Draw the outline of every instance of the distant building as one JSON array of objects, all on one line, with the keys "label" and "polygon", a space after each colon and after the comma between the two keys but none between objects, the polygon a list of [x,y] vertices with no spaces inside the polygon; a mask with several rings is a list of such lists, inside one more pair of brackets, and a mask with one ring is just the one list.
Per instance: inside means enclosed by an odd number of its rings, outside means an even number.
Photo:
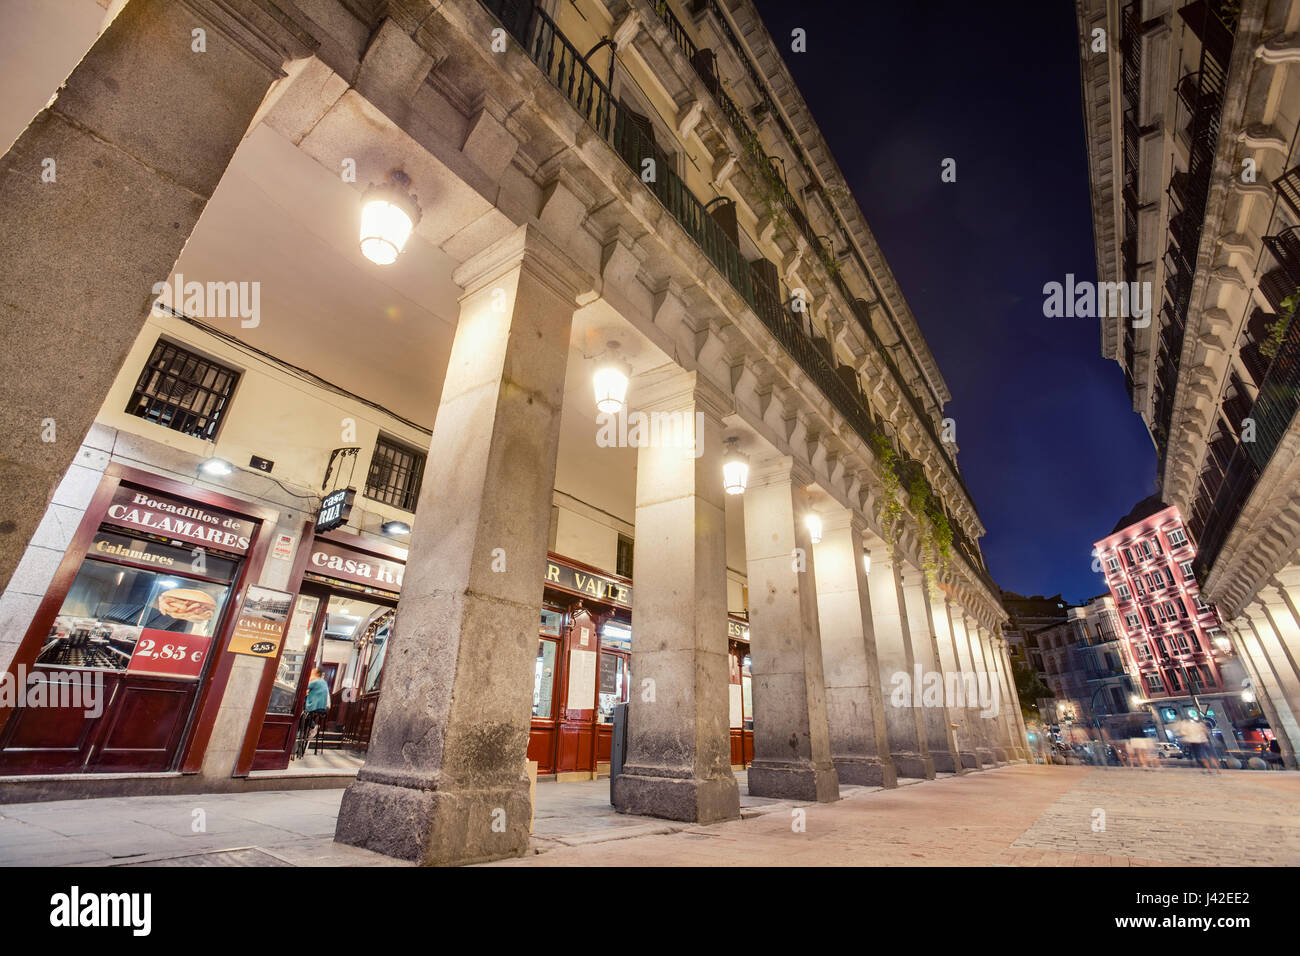
[{"label": "distant building", "polygon": [[1043,663],[1036,638],[1031,638],[1032,633],[1051,624],[1065,620],[1068,604],[1060,594],[1050,597],[1039,595],[1028,597],[1004,589],[1001,593],[1002,603],[1010,618],[1003,626],[1003,634],[1008,643],[1008,655],[1013,664],[1019,663],[1041,673]]},{"label": "distant building", "polygon": [[1244,673],[1222,629],[1214,607],[1202,599],[1192,568],[1196,555],[1177,508],[1166,504],[1155,494],[1141,502],[1117,523],[1111,534],[1096,543],[1095,550],[1110,590],[1126,647],[1119,654],[1132,678],[1136,692],[1149,705],[1162,739],[1170,737],[1171,724],[1186,717],[1208,716],[1222,736],[1221,748],[1239,749],[1244,741],[1261,738],[1261,720],[1257,708],[1243,699]]},{"label": "distant building", "polygon": [[1103,730],[1110,739],[1119,740],[1145,733],[1150,721],[1146,708],[1134,703],[1135,687],[1128,665],[1127,643],[1119,626],[1112,595],[1104,594],[1090,599],[1082,605],[1064,607],[1066,619],[1029,633],[1042,662],[1039,677],[1053,691],[1054,697],[1039,699],[1039,710],[1051,732],[1062,739],[1072,736],[1069,731],[1073,729],[1095,739]]}]

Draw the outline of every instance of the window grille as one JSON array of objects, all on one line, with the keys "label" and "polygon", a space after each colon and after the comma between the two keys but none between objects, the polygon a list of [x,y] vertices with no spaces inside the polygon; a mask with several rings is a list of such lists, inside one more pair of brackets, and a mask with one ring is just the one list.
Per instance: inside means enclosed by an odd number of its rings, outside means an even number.
[{"label": "window grille", "polygon": [[422,453],[385,437],[381,435],[377,440],[370,464],[365,493],[368,498],[414,513],[418,498],[426,456]]},{"label": "window grille", "polygon": [[221,421],[239,378],[239,372],[162,339],[156,344],[135,386],[126,412],[188,435],[214,442]]}]

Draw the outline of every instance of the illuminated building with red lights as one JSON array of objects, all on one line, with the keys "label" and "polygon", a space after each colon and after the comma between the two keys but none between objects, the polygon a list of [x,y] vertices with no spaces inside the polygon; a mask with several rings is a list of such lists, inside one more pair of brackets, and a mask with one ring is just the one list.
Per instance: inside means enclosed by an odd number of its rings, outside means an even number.
[{"label": "illuminated building with red lights", "polygon": [[1193,569],[1196,554],[1177,507],[1166,505],[1156,494],[1139,503],[1094,550],[1115,602],[1119,627],[1128,645],[1127,663],[1139,695],[1151,709],[1161,738],[1169,738],[1173,722],[1189,717],[1206,716],[1213,722],[1218,749],[1238,750],[1264,736],[1258,710],[1243,699],[1243,671],[1223,633],[1214,606],[1202,600]]}]

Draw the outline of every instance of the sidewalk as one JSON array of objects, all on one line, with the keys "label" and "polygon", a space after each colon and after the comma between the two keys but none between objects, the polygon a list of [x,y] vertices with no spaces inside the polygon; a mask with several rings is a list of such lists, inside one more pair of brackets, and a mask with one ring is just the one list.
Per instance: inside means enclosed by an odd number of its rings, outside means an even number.
[{"label": "sidewalk", "polygon": [[[1151,771],[1032,765],[1012,766],[933,781],[906,781],[896,790],[845,787],[838,803],[817,805],[748,797],[741,773],[742,819],[710,827],[618,814],[608,805],[608,781],[538,785],[532,855],[489,865],[1111,865],[1175,864],[1300,865],[1300,772],[1239,772],[1210,776],[1187,770]],[[131,797],[0,806],[0,865],[385,866],[408,864],[331,841],[342,789],[187,796]]]}]

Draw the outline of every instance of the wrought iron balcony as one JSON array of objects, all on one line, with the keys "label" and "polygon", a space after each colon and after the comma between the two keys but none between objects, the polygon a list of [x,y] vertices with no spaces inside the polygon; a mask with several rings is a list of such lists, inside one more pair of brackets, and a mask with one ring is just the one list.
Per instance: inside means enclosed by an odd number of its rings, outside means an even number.
[{"label": "wrought iron balcony", "polygon": [[1296,216],[1300,218],[1300,165],[1286,172],[1274,182],[1274,187],[1283,200],[1290,206],[1292,211]]},{"label": "wrought iron balcony", "polygon": [[1297,283],[1287,272],[1284,268],[1279,267],[1268,272],[1261,276],[1259,282],[1259,289],[1276,313],[1284,312],[1283,302],[1295,293],[1297,288]]},{"label": "wrought iron balcony", "polygon": [[1300,408],[1300,323],[1292,321],[1288,327],[1282,342],[1263,379],[1258,395],[1249,411],[1249,416],[1255,423],[1255,441],[1238,445],[1209,506],[1203,508],[1199,502],[1197,511],[1204,511],[1203,529],[1199,532],[1197,560],[1198,580],[1204,580],[1205,574],[1212,567],[1225,541],[1262,473],[1267,467]]},{"label": "wrought iron balcony", "polygon": [[1293,227],[1285,229],[1276,235],[1263,237],[1263,243],[1290,279],[1293,287],[1300,286],[1300,227]]}]

